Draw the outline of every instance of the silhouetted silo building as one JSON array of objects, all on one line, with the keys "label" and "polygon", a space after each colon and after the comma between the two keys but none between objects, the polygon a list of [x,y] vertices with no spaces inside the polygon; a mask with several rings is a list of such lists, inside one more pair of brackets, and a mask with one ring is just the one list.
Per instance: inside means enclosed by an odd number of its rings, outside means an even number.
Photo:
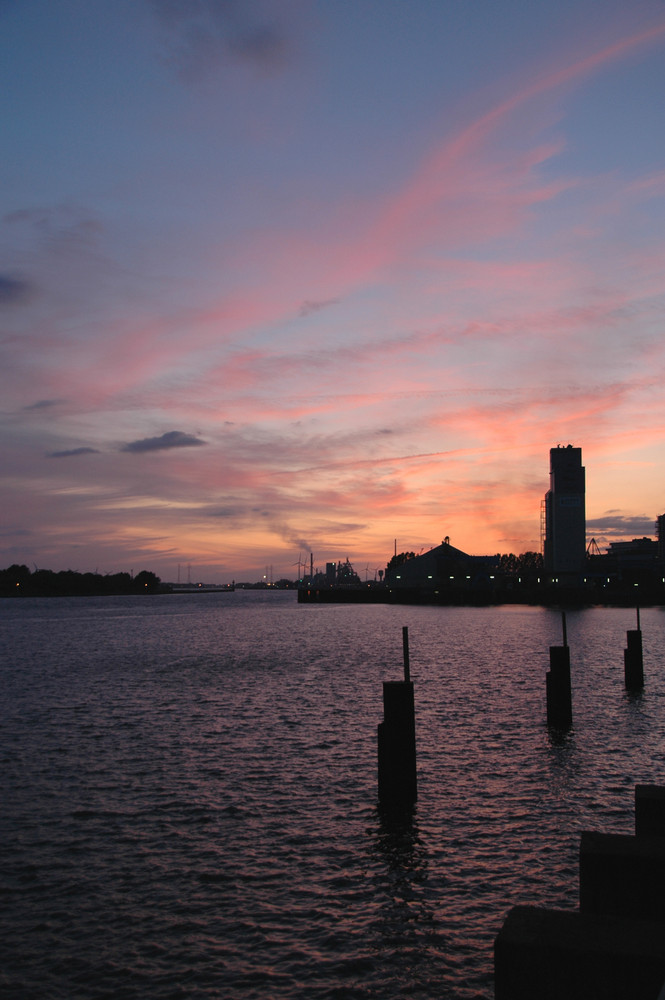
[{"label": "silhouetted silo building", "polygon": [[550,488],[544,499],[544,567],[546,572],[558,577],[578,576],[584,569],[586,550],[585,497],[585,470],[582,464],[581,449],[569,445],[565,447],[559,446],[550,450]]},{"label": "silhouetted silo building", "polygon": [[665,513],[657,517],[656,525],[658,552],[657,558],[661,564],[665,564]]}]

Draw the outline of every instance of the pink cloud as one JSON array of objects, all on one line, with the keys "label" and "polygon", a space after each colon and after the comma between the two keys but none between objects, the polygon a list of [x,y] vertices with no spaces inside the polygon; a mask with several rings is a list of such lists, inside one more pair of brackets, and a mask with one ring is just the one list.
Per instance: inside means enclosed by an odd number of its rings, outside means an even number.
[{"label": "pink cloud", "polygon": [[[372,280],[436,237],[439,250],[459,251],[460,245],[515,231],[529,208],[557,197],[573,180],[544,184],[533,171],[562,148],[560,143],[539,145],[508,158],[487,147],[488,140],[513,113],[538,96],[560,89],[643,47],[663,39],[665,24],[660,24],[569,63],[553,72],[541,74],[433,150],[398,195],[382,204],[361,206],[360,214],[341,208],[341,228],[327,234],[322,244],[293,234],[264,234],[238,253],[238,272],[245,256],[257,283],[262,271],[260,295],[249,285],[245,292],[224,298],[209,307],[137,324],[129,320],[115,326],[111,337],[100,332],[94,343],[82,346],[77,362],[79,402],[98,402],[141,387],[184,364],[193,372],[205,363],[205,353],[260,328],[274,325],[296,315],[304,297],[323,301],[331,289],[337,298]],[[523,287],[530,295],[546,293],[545,279],[558,281],[562,289],[570,278],[559,261],[507,265],[460,262],[453,259],[429,263],[465,279],[468,288],[499,289],[508,277],[511,288]],[[237,353],[217,369],[222,386],[250,388],[261,380],[267,366],[276,373],[288,360],[255,353]],[[662,191],[663,176],[658,174],[632,187],[637,196]],[[64,391],[71,376],[54,368],[45,378],[50,392]],[[383,343],[380,350],[398,353],[403,345]],[[86,392],[86,372],[95,371],[94,387]],[[418,349],[417,337],[408,345],[411,352]],[[426,339],[420,339],[421,348],[427,350]]]},{"label": "pink cloud", "polygon": [[[415,251],[422,252],[434,237],[440,253],[447,248],[458,253],[461,246],[514,232],[522,225],[530,208],[552,200],[579,182],[573,179],[544,183],[536,169],[564,148],[559,140],[507,155],[488,145],[491,137],[519,110],[536,98],[555,92],[663,38],[665,24],[659,24],[575,60],[551,72],[536,75],[512,95],[444,141],[425,158],[412,177],[394,197],[375,203],[337,205],[334,213],[335,223],[314,240],[301,233],[255,233],[245,248],[234,248],[238,273],[261,274],[262,307],[255,312],[257,322],[279,322],[299,308],[304,296],[311,300],[337,299],[380,277]],[[214,309],[209,315],[213,323],[217,322]]]},{"label": "pink cloud", "polygon": [[[495,155],[491,161],[483,149],[489,138],[510,115],[533,99],[584,77],[644,46],[658,42],[665,36],[665,22],[621,40],[552,72],[536,77],[510,97],[471,123],[432,152],[402,191],[382,208],[366,239],[357,244],[350,257],[349,271],[365,275],[388,263],[405,249],[427,238],[434,225],[445,224],[444,241],[456,245],[460,238],[487,238],[514,227],[525,207],[554,198],[574,182],[534,183],[533,170],[562,149],[562,143],[540,146],[519,155],[512,161],[503,163]],[[442,202],[446,210],[440,216],[437,210]]]}]

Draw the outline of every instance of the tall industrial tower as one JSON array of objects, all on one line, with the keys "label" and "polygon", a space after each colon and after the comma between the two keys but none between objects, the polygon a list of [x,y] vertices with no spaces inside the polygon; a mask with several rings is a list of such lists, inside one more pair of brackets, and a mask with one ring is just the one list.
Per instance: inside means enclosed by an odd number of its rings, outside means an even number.
[{"label": "tall industrial tower", "polygon": [[545,497],[544,506],[544,567],[546,572],[556,576],[570,577],[579,575],[583,571],[586,551],[585,496],[585,469],[582,465],[581,449],[568,445],[564,447],[559,446],[550,450],[550,488]]},{"label": "tall industrial tower", "polygon": [[660,563],[665,563],[665,514],[657,516],[656,524],[658,551],[658,559]]}]

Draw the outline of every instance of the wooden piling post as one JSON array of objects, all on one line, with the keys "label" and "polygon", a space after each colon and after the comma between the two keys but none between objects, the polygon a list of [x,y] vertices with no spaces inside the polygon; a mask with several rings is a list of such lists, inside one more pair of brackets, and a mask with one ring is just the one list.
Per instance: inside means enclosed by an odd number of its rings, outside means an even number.
[{"label": "wooden piling post", "polygon": [[550,662],[550,669],[546,676],[547,714],[547,723],[550,727],[563,730],[569,728],[572,724],[572,707],[570,661],[570,652],[567,642],[566,615],[562,611],[563,646],[551,646],[549,650]]},{"label": "wooden piling post", "polygon": [[642,635],[640,624],[640,616],[639,607],[637,607],[637,629],[627,631],[627,647],[624,651],[624,679],[626,689],[630,691],[640,691],[644,685]]},{"label": "wooden piling post", "polygon": [[383,683],[384,720],[378,726],[378,793],[381,804],[406,807],[414,804],[417,798],[414,687],[410,677],[408,642],[408,629],[403,627],[404,681],[387,681]]}]

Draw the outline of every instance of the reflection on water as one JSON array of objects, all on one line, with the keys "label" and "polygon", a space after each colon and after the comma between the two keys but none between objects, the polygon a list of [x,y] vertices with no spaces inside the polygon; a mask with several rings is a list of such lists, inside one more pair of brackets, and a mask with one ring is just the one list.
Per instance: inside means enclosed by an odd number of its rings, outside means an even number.
[{"label": "reflection on water", "polygon": [[[621,609],[574,611],[567,616],[573,695],[573,725],[566,734],[551,733],[545,724],[545,683],[549,646],[561,642],[561,614],[538,608],[406,608],[297,605],[292,594],[240,593],[189,597],[0,601],[2,692],[0,731],[5,932],[0,940],[0,994],[4,996],[262,998],[491,998],[493,939],[508,909],[516,903],[576,906],[579,835],[584,828],[631,832],[635,783],[665,781],[662,650],[665,646],[665,617],[660,609],[642,610],[646,687],[641,695],[627,695],[623,683],[623,647],[635,614]],[[377,808],[376,727],[382,716],[382,681],[402,678],[402,626],[409,626],[411,673],[415,688],[419,802],[410,814],[391,814]]]},{"label": "reflection on water", "polygon": [[551,796],[557,800],[566,799],[570,789],[575,787],[579,778],[579,770],[580,762],[577,750],[574,731],[567,732],[555,729],[549,729],[547,733],[547,740],[549,747],[549,762],[548,779]]}]

